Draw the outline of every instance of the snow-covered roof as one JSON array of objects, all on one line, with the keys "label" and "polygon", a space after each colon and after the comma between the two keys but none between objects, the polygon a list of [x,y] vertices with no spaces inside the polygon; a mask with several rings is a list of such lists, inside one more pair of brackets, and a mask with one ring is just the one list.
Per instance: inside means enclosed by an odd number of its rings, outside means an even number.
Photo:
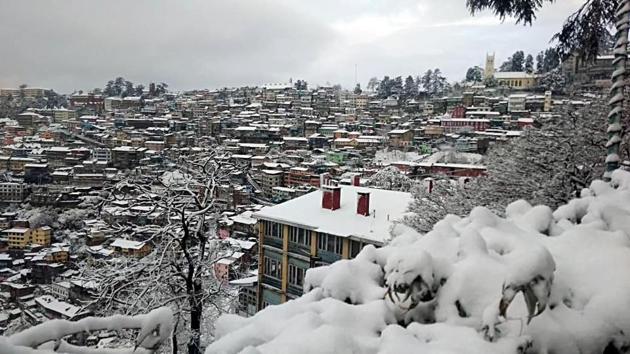
[{"label": "snow-covered roof", "polygon": [[225,240],[231,244],[231,245],[236,246],[244,250],[249,250],[256,245],[256,242],[244,240],[233,238],[228,238]]},{"label": "snow-covered roof", "polygon": [[31,229],[25,228],[21,228],[15,227],[17,228],[12,228],[1,231],[4,233],[25,233],[29,231]]},{"label": "snow-covered roof", "polygon": [[243,224],[252,225],[257,223],[256,219],[252,217],[253,212],[251,211],[246,211],[238,215],[229,218],[234,222]]},{"label": "snow-covered roof", "polygon": [[404,134],[410,131],[409,129],[396,129],[391,131],[387,134]]},{"label": "snow-covered roof", "polygon": [[110,246],[113,247],[119,247],[125,249],[140,249],[146,244],[143,242],[129,240],[117,238],[112,242]]},{"label": "snow-covered roof", "polygon": [[230,285],[239,286],[253,286],[258,280],[258,276],[256,275],[244,278],[233,280],[229,282]]},{"label": "snow-covered roof", "polygon": [[[395,220],[400,220],[406,213],[407,207],[412,198],[410,193],[351,186],[341,186],[341,198],[340,209],[332,210],[322,208],[322,191],[318,190],[275,206],[266,207],[253,215],[258,218],[297,226],[343,237],[354,237],[381,243],[390,238],[389,230]],[[370,216],[364,216],[357,213],[358,192],[370,192]]]},{"label": "snow-covered roof", "polygon": [[76,315],[82,313],[81,308],[68,303],[63,302],[58,300],[52,296],[48,295],[44,295],[34,299],[36,303],[46,309],[59,314],[70,319]]}]

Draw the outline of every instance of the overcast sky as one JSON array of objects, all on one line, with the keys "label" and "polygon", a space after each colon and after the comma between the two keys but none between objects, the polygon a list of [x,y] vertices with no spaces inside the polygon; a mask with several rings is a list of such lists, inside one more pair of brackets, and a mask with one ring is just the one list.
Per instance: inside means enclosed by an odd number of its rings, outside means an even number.
[{"label": "overcast sky", "polygon": [[468,66],[483,65],[486,52],[496,52],[498,64],[517,49],[534,54],[547,47],[551,37],[560,27],[563,21],[582,0],[563,0],[546,6],[533,26],[516,25],[508,19],[503,23],[489,13],[481,13],[473,17],[466,11],[464,0],[141,0],[0,0],[0,87],[14,87],[22,83],[32,86],[48,87],[64,93],[100,87],[115,76],[122,76],[135,83],[166,82],[175,90],[278,83],[303,78],[311,84],[339,83],[351,88],[355,80],[355,63],[358,69],[358,81],[364,86],[372,76],[420,74],[430,68],[438,67],[452,80],[462,79]]}]

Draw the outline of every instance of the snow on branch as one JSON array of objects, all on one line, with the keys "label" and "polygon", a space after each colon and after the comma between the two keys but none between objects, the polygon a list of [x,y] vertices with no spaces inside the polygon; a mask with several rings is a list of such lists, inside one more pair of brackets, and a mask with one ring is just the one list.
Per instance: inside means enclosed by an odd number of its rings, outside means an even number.
[{"label": "snow on branch", "polygon": [[[152,353],[159,348],[161,344],[169,338],[173,330],[173,314],[169,307],[162,307],[143,315],[131,316],[117,315],[103,318],[89,317],[77,321],[59,320],[51,320],[25,330],[8,337],[0,337],[0,353],[27,353],[39,354],[59,352],[66,353],[137,353],[141,352]],[[120,330],[137,329],[138,333],[134,343],[134,348],[110,350],[106,349],[97,349],[75,346],[65,342],[62,338],[79,333],[106,330]]]}]

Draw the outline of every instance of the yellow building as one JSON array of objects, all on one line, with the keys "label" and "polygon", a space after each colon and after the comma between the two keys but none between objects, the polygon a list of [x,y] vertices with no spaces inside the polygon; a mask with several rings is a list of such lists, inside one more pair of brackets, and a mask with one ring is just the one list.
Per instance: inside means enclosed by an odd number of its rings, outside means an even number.
[{"label": "yellow building", "polygon": [[51,263],[68,263],[70,254],[69,247],[65,246],[58,246],[58,244],[49,250],[48,249],[46,256],[46,260]]},{"label": "yellow building", "polygon": [[12,249],[23,249],[27,247],[30,243],[31,231],[29,228],[21,228],[15,227],[10,229],[4,230],[2,232],[3,236],[8,240],[9,248]]},{"label": "yellow building", "polygon": [[140,258],[146,256],[151,252],[151,246],[145,242],[136,241],[123,239],[118,238],[111,243],[110,246],[116,253],[120,255]]},{"label": "yellow building", "polygon": [[498,86],[502,86],[509,87],[515,89],[529,89],[533,88],[536,84],[536,75],[524,72],[495,72],[494,77],[497,81]]},{"label": "yellow building", "polygon": [[9,244],[9,248],[16,249],[23,249],[33,244],[44,246],[50,246],[52,237],[52,229],[48,226],[37,228],[28,228],[16,227],[2,231],[3,237],[7,239]]},{"label": "yellow building", "polygon": [[73,120],[77,118],[77,116],[76,111],[72,110],[69,110],[65,108],[57,108],[53,110],[53,119],[55,123],[65,122],[69,120]]},{"label": "yellow building", "polygon": [[39,228],[33,229],[31,231],[31,238],[30,242],[34,244],[45,246],[45,247],[50,246],[52,237],[52,228],[48,226],[44,226]]},{"label": "yellow building", "polygon": [[259,253],[258,310],[270,305],[282,303],[302,295],[306,271],[311,268],[332,263],[339,260],[353,258],[367,245],[381,246],[390,237],[389,231],[395,221],[403,218],[412,195],[407,193],[353,186],[334,186],[324,185],[322,189],[274,206],[264,208],[252,216],[259,220]]},{"label": "yellow building", "polygon": [[525,72],[497,72],[495,68],[495,54],[487,55],[484,70],[484,78],[488,79],[492,78],[496,79],[498,86],[509,87],[509,88],[526,90],[532,88],[536,85],[536,76],[537,75]]}]

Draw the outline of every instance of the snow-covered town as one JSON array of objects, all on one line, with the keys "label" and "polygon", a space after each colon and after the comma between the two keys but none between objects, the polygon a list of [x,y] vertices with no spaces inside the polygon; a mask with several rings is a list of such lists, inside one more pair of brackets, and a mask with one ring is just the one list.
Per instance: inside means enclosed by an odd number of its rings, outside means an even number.
[{"label": "snow-covered town", "polygon": [[8,43],[0,67],[0,354],[101,353],[186,353],[190,354],[337,353],[630,354],[630,102],[627,71],[630,0],[589,0],[573,2],[502,0],[368,2],[342,3],[263,0],[254,7],[242,0],[228,2],[63,2],[26,1],[7,3],[0,15],[0,37]]}]

